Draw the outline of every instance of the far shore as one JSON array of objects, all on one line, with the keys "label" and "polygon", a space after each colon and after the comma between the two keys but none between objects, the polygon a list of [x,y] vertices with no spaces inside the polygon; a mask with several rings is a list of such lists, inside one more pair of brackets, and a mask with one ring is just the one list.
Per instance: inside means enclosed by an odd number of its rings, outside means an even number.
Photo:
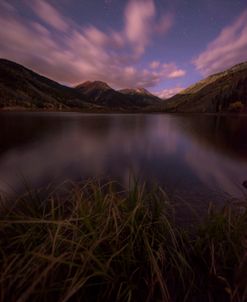
[{"label": "far shore", "polygon": [[61,109],[53,108],[55,109],[49,108],[40,109],[36,108],[28,108],[16,106],[17,107],[6,107],[0,108],[0,113],[13,112],[19,113],[18,112],[22,113],[26,112],[33,113],[39,112],[40,113],[73,113],[100,114],[159,114],[186,115],[190,116],[195,115],[199,115],[220,116],[247,116],[247,112],[176,112],[148,110],[147,109],[139,110],[135,110],[117,109],[119,110],[101,108],[97,110],[93,109],[86,109],[75,108]]}]

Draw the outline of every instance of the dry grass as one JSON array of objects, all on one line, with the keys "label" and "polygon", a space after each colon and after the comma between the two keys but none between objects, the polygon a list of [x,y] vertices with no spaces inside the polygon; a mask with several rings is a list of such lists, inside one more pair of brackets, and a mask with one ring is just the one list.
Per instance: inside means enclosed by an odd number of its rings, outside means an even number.
[{"label": "dry grass", "polygon": [[177,225],[174,220],[174,209],[171,205],[167,196],[161,189],[147,190],[145,185],[137,185],[125,192],[121,191],[112,183],[104,185],[90,181],[83,185],[73,184],[68,192],[62,196],[54,192],[47,197],[31,192],[13,202],[2,200],[0,224],[0,301],[7,301],[160,301],[247,301],[247,285],[246,239],[247,215],[245,205],[236,207],[227,206],[219,212],[211,208],[204,223],[196,226],[192,231]]}]

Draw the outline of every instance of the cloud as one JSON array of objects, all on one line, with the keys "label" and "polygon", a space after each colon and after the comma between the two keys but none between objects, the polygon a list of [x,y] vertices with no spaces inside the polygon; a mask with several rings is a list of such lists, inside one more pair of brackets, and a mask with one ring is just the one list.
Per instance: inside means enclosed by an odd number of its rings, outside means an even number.
[{"label": "cloud", "polygon": [[155,70],[151,67],[152,63],[145,68],[137,67],[142,55],[156,29],[154,0],[130,0],[124,13],[125,23],[123,30],[119,31],[112,29],[104,32],[92,25],[82,26],[62,14],[46,0],[35,0],[31,2],[25,1],[26,9],[31,9],[37,18],[25,19],[13,6],[3,5],[0,14],[0,40],[5,42],[0,45],[0,56],[20,63],[48,77],[66,84],[74,85],[87,80],[103,80],[117,88],[134,87],[152,87],[166,79],[183,76],[181,70],[174,64],[158,64]]},{"label": "cloud", "polygon": [[68,29],[68,25],[62,16],[58,13],[56,9],[51,6],[48,2],[40,0],[34,0],[29,2],[36,15],[39,16],[41,20],[58,30],[66,32]]},{"label": "cloud", "polygon": [[128,3],[126,8],[125,15],[125,33],[128,40],[135,45],[135,50],[139,53],[144,53],[145,47],[149,41],[149,37],[152,31],[152,23],[155,16],[155,6],[153,0],[133,0]]},{"label": "cloud", "polygon": [[146,47],[149,43],[151,37],[153,33],[163,34],[167,33],[173,25],[173,14],[169,13],[162,15],[159,22],[155,22],[156,13],[156,9],[154,0],[130,0],[126,8],[125,13],[125,27],[124,32],[126,37],[128,41],[134,45],[135,52],[139,55],[144,53]]},{"label": "cloud", "polygon": [[15,8],[9,3],[4,0],[2,0],[0,3],[0,8],[2,12],[15,12]]},{"label": "cloud", "polygon": [[157,69],[160,65],[160,62],[158,61],[153,61],[150,63],[150,67],[153,69]]},{"label": "cloud", "polygon": [[182,77],[186,75],[186,71],[181,69],[177,69],[179,70],[175,70],[172,72],[171,73],[169,76],[169,78],[173,79]]},{"label": "cloud", "polygon": [[238,18],[234,23],[229,26],[225,27],[221,32],[217,38],[208,45],[206,50],[203,52],[193,61],[195,65],[197,70],[201,72],[203,75],[207,75],[221,71],[231,67],[236,64],[247,60],[247,9]]},{"label": "cloud", "polygon": [[183,77],[186,75],[186,71],[182,69],[178,69],[176,65],[177,64],[171,63],[167,64],[163,64],[161,68],[160,69],[160,74],[166,76],[170,79],[175,79]]},{"label": "cloud", "polygon": [[171,27],[172,27],[174,20],[174,18],[172,14],[166,14],[161,17],[161,19],[158,24],[157,23],[155,28],[156,32],[160,33],[164,33],[168,32]]},{"label": "cloud", "polygon": [[162,99],[168,99],[177,94],[181,91],[185,89],[181,87],[173,87],[175,88],[165,89],[159,92],[155,93],[156,95]]}]

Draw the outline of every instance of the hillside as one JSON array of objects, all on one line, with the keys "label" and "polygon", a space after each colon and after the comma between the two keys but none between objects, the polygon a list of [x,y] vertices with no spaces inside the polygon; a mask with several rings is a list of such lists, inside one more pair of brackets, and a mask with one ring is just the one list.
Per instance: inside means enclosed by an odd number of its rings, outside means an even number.
[{"label": "hillside", "polygon": [[4,59],[0,59],[0,107],[21,107],[33,109],[57,109],[55,108],[64,109],[74,107],[83,108],[89,106],[88,102],[91,102],[86,96],[74,89],[61,85],[58,83],[40,75],[18,64]]},{"label": "hillside", "polygon": [[181,112],[207,112],[211,113],[220,112],[247,112],[247,62],[244,62],[233,67],[223,72],[212,75],[205,79],[189,87],[166,101],[162,107],[156,108],[158,111]]}]

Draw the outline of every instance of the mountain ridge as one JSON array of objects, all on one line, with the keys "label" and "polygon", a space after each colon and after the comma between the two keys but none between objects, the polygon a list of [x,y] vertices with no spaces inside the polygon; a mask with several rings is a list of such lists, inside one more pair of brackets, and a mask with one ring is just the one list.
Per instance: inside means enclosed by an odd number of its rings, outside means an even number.
[{"label": "mountain ridge", "polygon": [[73,109],[94,111],[107,111],[111,110],[120,111],[124,110],[131,111],[137,111],[148,105],[144,97],[137,98],[132,95],[122,93],[111,88],[108,84],[101,81],[88,81],[73,87],[68,87],[52,80],[29,69],[22,65],[6,59],[0,59],[0,108],[23,108],[33,110],[68,110]]},{"label": "mountain ridge", "polygon": [[93,103],[104,106],[117,107],[125,108],[131,106],[131,102],[129,98],[126,97],[117,91],[116,91],[112,88],[106,83],[101,81],[87,81],[81,84],[80,84],[75,87],[76,90],[81,92],[87,96]]},{"label": "mountain ridge", "polygon": [[87,81],[74,87],[67,87],[41,75],[17,63],[4,59],[0,59],[0,110],[7,108],[14,110],[20,108],[31,110],[75,110],[95,112],[121,111],[132,112],[162,112],[195,113],[209,113],[234,112],[247,113],[247,62],[243,62],[232,67],[224,71],[211,75],[192,85],[171,98],[166,100],[162,100],[145,89],[140,87],[115,90],[106,83],[101,81]]},{"label": "mountain ridge", "polygon": [[241,112],[247,112],[247,62],[243,62],[223,71],[209,76],[188,87],[169,99],[165,100],[162,106],[156,109],[160,111],[172,112],[199,113]]},{"label": "mountain ridge", "polygon": [[101,105],[116,106],[128,107],[131,105],[134,107],[145,107],[151,105],[155,105],[162,100],[153,95],[147,90],[144,88],[128,89],[115,90],[106,83],[101,81],[87,81],[83,83],[76,86],[75,88],[84,93],[89,98],[93,99],[94,103]]},{"label": "mountain ridge", "polygon": [[156,96],[151,93],[146,89],[142,87],[138,87],[140,88],[132,88],[122,89],[118,91],[122,93],[122,94],[129,95],[136,99],[136,100],[139,99],[143,101],[147,106],[152,105],[157,105],[161,103],[163,101],[158,97]]},{"label": "mountain ridge", "polygon": [[41,109],[47,109],[58,108],[64,109],[74,107],[80,107],[78,108],[88,107],[88,103],[89,101],[86,96],[69,87],[67,87],[45,77],[17,63],[4,59],[0,59],[0,107],[7,107],[16,106],[34,109],[36,108]]}]

